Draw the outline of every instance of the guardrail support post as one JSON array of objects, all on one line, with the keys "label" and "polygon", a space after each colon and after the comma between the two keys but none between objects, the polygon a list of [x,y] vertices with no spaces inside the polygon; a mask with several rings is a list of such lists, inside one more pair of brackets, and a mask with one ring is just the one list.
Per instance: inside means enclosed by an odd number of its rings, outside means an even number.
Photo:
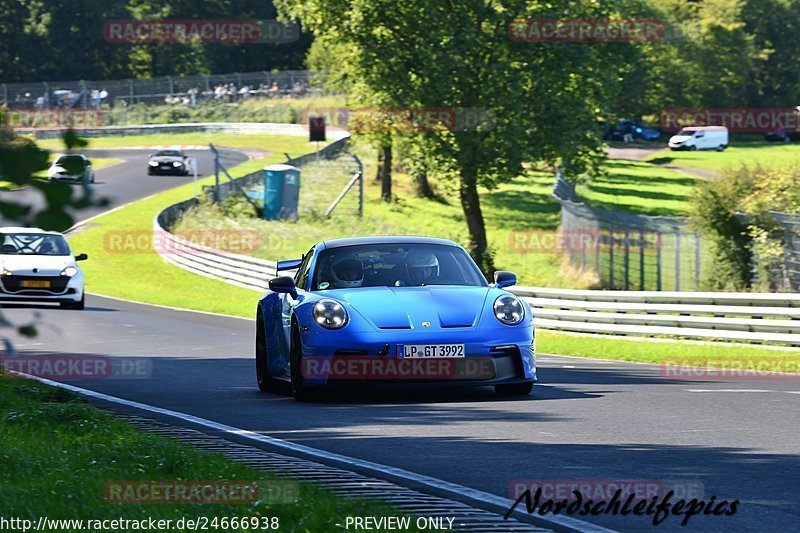
[{"label": "guardrail support post", "polygon": [[609,230],[610,239],[609,237],[609,288],[612,289],[614,288],[614,235],[613,226]]},{"label": "guardrail support post", "polygon": [[662,289],[662,259],[661,252],[663,240],[661,231],[658,231],[657,236],[657,245],[656,252],[657,256],[656,261],[656,290],[660,292]]},{"label": "guardrail support post", "polygon": [[625,230],[625,240],[624,247],[625,251],[624,262],[624,274],[625,278],[624,285],[626,291],[630,289],[630,235],[628,230]]},{"label": "guardrail support post", "polygon": [[640,231],[639,237],[640,241],[639,254],[640,282],[640,290],[645,291],[645,240],[644,233]]},{"label": "guardrail support post", "polygon": [[694,275],[694,279],[695,291],[699,291],[700,273],[700,241],[699,232],[695,230],[694,234],[695,240],[695,254]]},{"label": "guardrail support post", "polygon": [[675,291],[680,291],[680,263],[681,257],[680,246],[681,248],[680,230],[676,228],[675,235]]}]

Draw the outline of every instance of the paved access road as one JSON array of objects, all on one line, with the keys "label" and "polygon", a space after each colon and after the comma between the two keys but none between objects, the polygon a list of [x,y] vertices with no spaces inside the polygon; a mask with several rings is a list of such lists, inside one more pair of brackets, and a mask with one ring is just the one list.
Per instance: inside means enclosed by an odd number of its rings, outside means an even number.
[{"label": "paved access road", "polygon": [[[107,199],[107,205],[89,208],[75,213],[76,221],[84,220],[118,206],[192,181],[193,176],[147,176],[147,158],[155,149],[94,149],[81,151],[90,158],[114,158],[122,161],[96,170],[96,182],[93,187],[95,198]],[[29,188],[0,193],[4,200],[22,202],[40,209],[44,204],[40,191]],[[198,159],[198,177],[213,174],[214,166],[213,154],[208,150],[185,150],[187,156]],[[225,150],[221,152],[221,161],[226,168],[231,168],[247,160],[247,156],[237,151]],[[13,223],[4,222],[0,217],[0,225],[8,225]],[[80,185],[72,184],[77,190]],[[76,195],[81,193],[76,190]]]},{"label": "paved access road", "polygon": [[[490,390],[341,394],[319,403],[299,403],[282,394],[259,394],[254,382],[253,321],[157,308],[90,296],[84,312],[43,309],[40,337],[17,342],[23,352],[52,352],[134,357],[153,362],[150,379],[121,380],[99,379],[69,382],[93,390],[186,413],[341,454],[398,467],[505,496],[514,480],[681,480],[702,485],[706,499],[740,499],[739,512],[733,517],[694,517],[687,528],[679,528],[677,518],[668,518],[659,530],[708,531],[794,531],[799,522],[800,441],[797,420],[800,409],[800,381],[683,381],[663,378],[658,366],[547,356],[540,357],[540,382],[529,399],[501,400]],[[625,532],[653,529],[648,518],[630,517],[592,520]],[[17,323],[32,315],[31,309],[4,310]]]}]

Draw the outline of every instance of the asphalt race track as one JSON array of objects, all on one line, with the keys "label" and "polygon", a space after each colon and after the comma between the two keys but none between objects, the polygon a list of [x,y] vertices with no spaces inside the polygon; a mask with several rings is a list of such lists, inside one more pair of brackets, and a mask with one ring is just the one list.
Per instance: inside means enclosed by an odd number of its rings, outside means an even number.
[{"label": "asphalt race track", "polygon": [[[76,220],[84,220],[118,206],[192,181],[192,176],[147,176],[147,156],[156,149],[129,150],[125,149],[88,149],[80,151],[90,158],[106,158],[121,159],[119,163],[110,165],[96,170],[96,182],[94,186],[94,197],[106,199],[107,205],[88,208],[75,213]],[[41,192],[27,188],[16,191],[0,193],[5,199],[22,202],[40,209],[44,204]],[[198,159],[198,177],[212,174],[214,169],[213,153],[208,150],[185,150],[187,156]],[[221,161],[228,169],[247,160],[247,156],[239,152],[230,150],[220,150]],[[0,219],[0,224],[5,225],[9,224]],[[81,185],[73,184],[76,189]]]},{"label": "asphalt race track", "polygon": [[[678,518],[669,517],[658,530],[744,531],[791,530],[798,522],[797,481],[800,477],[800,443],[797,438],[797,413],[800,407],[799,381],[682,381],[663,378],[658,366],[549,356],[540,357],[540,382],[529,399],[499,400],[490,389],[466,391],[402,391],[337,395],[316,403],[299,403],[284,394],[259,394],[254,382],[253,321],[157,308],[92,296],[84,313],[43,309],[40,337],[16,342],[22,352],[51,352],[58,345],[59,353],[137,357],[153,363],[150,379],[86,379],[69,383],[104,393],[198,416],[325,450],[401,468],[504,496],[514,480],[683,480],[702,487],[705,497],[742,501],[735,517],[694,516],[687,528],[680,528]],[[653,529],[649,518],[629,516],[591,521],[623,531],[641,531]],[[32,309],[6,309],[8,316],[18,322],[30,317]]]},{"label": "asphalt race track", "polygon": [[[800,379],[761,381],[691,381],[665,377],[659,366],[540,355],[540,381],[529,398],[513,400],[500,399],[490,390],[361,392],[335,395],[314,403],[300,403],[283,394],[259,394],[254,380],[253,321],[146,306],[90,295],[84,312],[7,305],[2,312],[15,323],[24,323],[40,312],[39,336],[33,339],[13,338],[21,355],[43,353],[137,358],[153,366],[149,377],[133,379],[82,379],[67,382],[103,393],[185,413],[329,451],[416,472],[506,497],[513,483],[522,480],[611,480],[681,482],[701,488],[704,499],[741,500],[736,516],[696,516],[682,529],[679,517],[669,517],[658,528],[665,531],[742,531],[793,530],[800,521],[799,503],[800,455],[797,421],[800,410]],[[90,155],[126,159],[123,163],[97,171],[97,193],[110,199],[113,207],[189,181],[191,177],[146,176],[146,151],[95,150]],[[577,517],[623,531],[651,531],[651,517]],[[210,152],[189,152],[199,160],[203,175],[212,171]],[[229,165],[245,156],[230,152]],[[29,190],[5,194],[27,195]]]}]

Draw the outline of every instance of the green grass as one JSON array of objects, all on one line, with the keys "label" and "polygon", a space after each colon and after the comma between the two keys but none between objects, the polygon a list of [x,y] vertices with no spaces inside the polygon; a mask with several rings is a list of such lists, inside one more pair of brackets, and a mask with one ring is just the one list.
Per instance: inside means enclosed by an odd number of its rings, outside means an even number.
[{"label": "green grass", "polygon": [[[286,159],[282,152],[286,152],[295,157],[315,150],[315,144],[307,142],[307,137],[301,136],[280,136],[265,134],[244,135],[240,134],[182,133],[179,134],[156,134],[136,136],[102,137],[88,138],[90,144],[88,148],[116,148],[134,146],[168,146],[207,145],[213,142],[216,146],[266,150],[277,152],[279,156],[276,161],[282,162]],[[36,142],[40,147],[51,149],[63,147],[61,139],[43,139]],[[280,140],[280,144],[276,144],[276,138]]]},{"label": "green grass", "polygon": [[538,353],[662,364],[686,366],[729,368],[734,364],[741,364],[746,368],[757,369],[759,364],[771,364],[770,368],[778,372],[800,372],[800,350],[790,350],[766,346],[754,346],[722,343],[700,343],[680,341],[673,342],[648,339],[632,340],[606,337],[601,335],[583,335],[537,330],[536,347]]},{"label": "green grass", "polygon": [[689,200],[698,178],[674,170],[663,168],[649,163],[623,160],[609,160],[604,167],[606,174],[578,187],[578,192],[582,198],[592,205],[614,210],[620,210],[645,215],[684,216],[688,214]]},{"label": "green grass", "polygon": [[[0,516],[21,518],[36,521],[41,517],[53,519],[171,519],[206,517],[278,517],[280,531],[331,531],[348,515],[396,516],[396,511],[378,502],[340,498],[306,483],[297,484],[269,473],[257,471],[217,454],[207,453],[137,429],[85,404],[74,394],[27,380],[8,378],[0,380],[0,431],[2,466],[0,470]],[[288,487],[283,501],[264,500],[243,504],[109,504],[104,498],[104,487],[111,481],[163,482],[172,480],[257,482],[261,487],[277,486]],[[214,528],[218,530],[239,531],[233,528]]]},{"label": "green grass", "polygon": [[[107,247],[111,235],[151,235],[153,219],[162,208],[192,197],[194,189],[191,183],[164,192],[98,218],[69,235],[71,246],[78,253],[88,253],[90,258],[81,265],[86,274],[86,291],[143,302],[242,316],[252,316],[259,293],[199,276],[165,263],[152,247],[125,254]],[[251,161],[237,167],[231,172],[235,178],[257,170],[268,164],[285,161],[283,152],[290,148],[302,154],[313,150],[313,145],[302,138],[278,136],[263,137],[261,147],[272,152],[263,159]],[[198,180],[200,185],[213,184],[213,177]]]},{"label": "green grass", "polygon": [[[297,257],[321,240],[351,236],[377,234],[412,234],[445,237],[464,244],[469,239],[460,203],[453,193],[440,184],[440,200],[430,200],[417,197],[410,177],[399,172],[394,173],[393,192],[396,199],[389,203],[380,200],[380,185],[374,181],[373,155],[368,147],[357,146],[356,151],[366,164],[364,217],[357,217],[357,186],[352,189],[328,220],[322,220],[322,215],[353,174],[355,167],[345,156],[335,162],[304,166],[301,177],[300,200],[300,218],[298,222],[267,221],[245,216],[232,217],[214,206],[204,205],[179,223],[175,230],[186,231],[207,229],[226,230],[252,230],[258,233],[260,247],[255,255],[272,260]],[[516,271],[523,283],[555,286],[588,287],[592,281],[562,273],[560,267],[561,255],[549,249],[538,249],[521,253],[511,241],[517,232],[552,232],[558,228],[560,205],[550,194],[554,178],[549,174],[530,172],[490,191],[482,190],[482,205],[489,239],[496,255],[496,268]]]},{"label": "green grass", "polygon": [[667,149],[652,154],[646,160],[652,163],[672,165],[680,167],[693,168],[721,172],[730,168],[737,169],[744,165],[751,166],[758,164],[766,166],[786,166],[800,161],[800,144],[792,144],[757,142],[736,144],[731,146],[723,152],[709,151],[671,151]]}]

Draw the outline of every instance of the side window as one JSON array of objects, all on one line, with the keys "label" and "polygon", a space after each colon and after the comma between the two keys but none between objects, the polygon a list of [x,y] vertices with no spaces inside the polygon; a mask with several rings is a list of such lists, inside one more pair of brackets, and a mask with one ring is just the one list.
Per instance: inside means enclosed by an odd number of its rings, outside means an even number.
[{"label": "side window", "polygon": [[314,250],[313,248],[304,255],[303,260],[294,277],[296,287],[300,289],[307,290],[307,284],[311,262],[314,254]]}]

